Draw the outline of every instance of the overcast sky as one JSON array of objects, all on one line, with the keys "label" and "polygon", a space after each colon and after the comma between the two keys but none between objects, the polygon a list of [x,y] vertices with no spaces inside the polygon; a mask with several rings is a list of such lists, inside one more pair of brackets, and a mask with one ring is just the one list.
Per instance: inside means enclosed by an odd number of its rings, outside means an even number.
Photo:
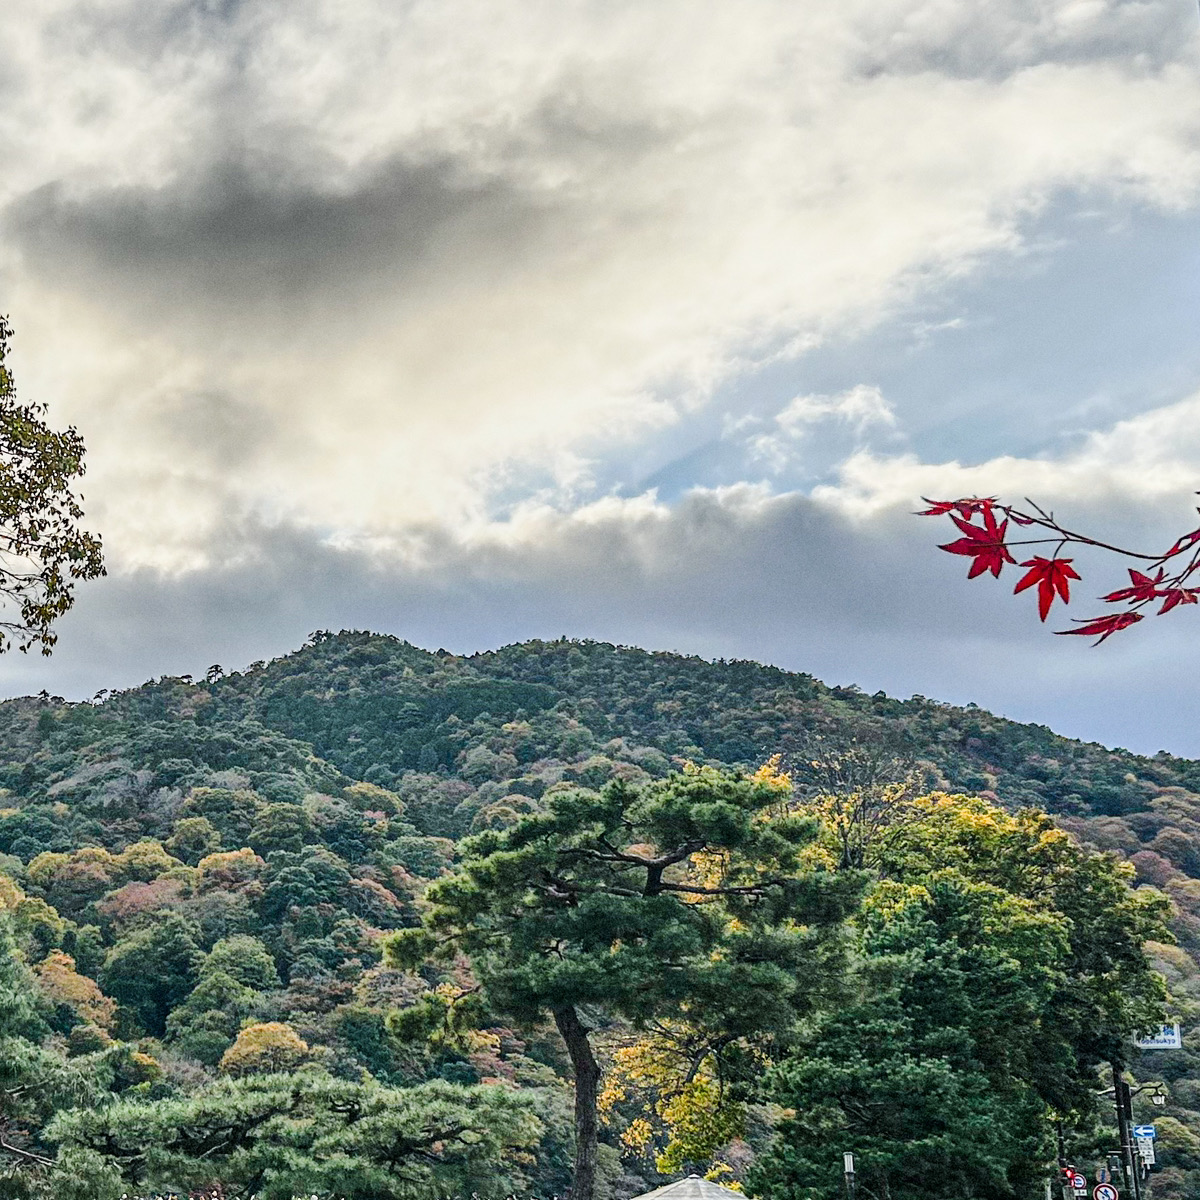
[{"label": "overcast sky", "polygon": [[[910,516],[919,495],[1032,494],[1076,525],[1159,549],[1192,524],[1200,471],[1200,19],[1195,0],[762,0],[710,5],[696,0],[407,0],[7,0],[0,77],[0,309],[11,316],[18,392],[78,426],[88,443],[87,517],[104,538],[110,576],[84,588],[51,660],[13,655],[0,663],[0,694],[47,689],[67,696],[286,653],[315,628],[367,627],[463,652],[560,633],[715,656],[752,657],[866,689],[968,702],[1113,745],[1200,755],[1200,615],[1189,607],[1096,648],[1052,635],[1008,579],[965,582],[965,562],[935,550],[951,531]],[[1123,580],[1120,564],[1082,558],[1077,617]]]}]

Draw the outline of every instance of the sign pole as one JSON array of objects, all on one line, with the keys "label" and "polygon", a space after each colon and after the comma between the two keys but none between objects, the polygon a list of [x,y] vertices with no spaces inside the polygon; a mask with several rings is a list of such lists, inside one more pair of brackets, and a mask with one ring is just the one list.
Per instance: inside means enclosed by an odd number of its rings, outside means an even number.
[{"label": "sign pole", "polygon": [[1140,1191],[1136,1168],[1133,1159],[1133,1148],[1130,1129],[1132,1099],[1128,1084],[1122,1079],[1119,1067],[1115,1061],[1111,1063],[1114,1088],[1114,1102],[1116,1111],[1121,1151],[1122,1171],[1126,1194],[1132,1196],[1134,1200],[1141,1200]]},{"label": "sign pole", "polygon": [[843,1156],[845,1185],[847,1200],[856,1200],[856,1191],[854,1157],[852,1153],[846,1152]]}]

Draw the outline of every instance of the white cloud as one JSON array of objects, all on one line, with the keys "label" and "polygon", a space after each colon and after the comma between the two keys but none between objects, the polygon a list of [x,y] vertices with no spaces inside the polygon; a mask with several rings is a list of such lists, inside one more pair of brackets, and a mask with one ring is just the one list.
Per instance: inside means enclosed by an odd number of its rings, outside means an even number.
[{"label": "white cloud", "polygon": [[1174,17],[1145,5],[1003,2],[983,12],[965,0],[889,0],[812,6],[765,0],[702,14],[683,0],[653,5],[447,2],[399,8],[381,1],[222,4],[21,0],[5,15],[9,73],[0,118],[4,164],[0,281],[19,334],[21,385],[82,427],[91,445],[90,503],[118,568],[187,569],[222,560],[230,514],[296,522],[332,537],[390,539],[425,521],[474,526],[523,484],[560,504],[586,494],[589,456],[615,455],[700,403],[750,363],[864,323],[996,253],[1020,249],[1022,222],[1061,189],[1125,193],[1165,206],[1193,203],[1200,178],[1200,87]]},{"label": "white cloud", "polygon": [[924,496],[949,499],[980,494],[1000,494],[1014,500],[1028,495],[1050,504],[1066,502],[1127,524],[1150,521],[1161,530],[1172,522],[1191,520],[1189,500],[1200,485],[1200,398],[1198,394],[1088,434],[1077,448],[1063,453],[1038,457],[998,456],[974,464],[922,462],[914,453],[888,456],[865,450],[856,452],[839,466],[837,482],[814,488],[813,497],[859,520],[868,520]]},{"label": "white cloud", "polygon": [[775,417],[776,423],[783,432],[795,433],[814,423],[831,418],[844,421],[861,433],[874,424],[895,425],[895,414],[884,398],[878,387],[861,384],[835,395],[809,395],[796,397]]},{"label": "white cloud", "polygon": [[861,384],[834,395],[811,394],[794,397],[774,418],[773,431],[752,436],[747,443],[753,457],[767,462],[773,470],[779,471],[786,465],[800,443],[812,427],[831,421],[847,426],[860,437],[873,427],[896,427],[896,415],[878,387]]}]

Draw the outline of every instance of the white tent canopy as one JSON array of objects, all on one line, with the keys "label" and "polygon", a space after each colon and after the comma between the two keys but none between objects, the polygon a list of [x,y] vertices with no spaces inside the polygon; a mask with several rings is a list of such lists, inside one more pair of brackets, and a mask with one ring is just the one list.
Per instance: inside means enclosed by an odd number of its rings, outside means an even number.
[{"label": "white tent canopy", "polygon": [[735,1197],[739,1200],[746,1200],[742,1193],[694,1175],[667,1185],[635,1198],[635,1200],[730,1200]]}]

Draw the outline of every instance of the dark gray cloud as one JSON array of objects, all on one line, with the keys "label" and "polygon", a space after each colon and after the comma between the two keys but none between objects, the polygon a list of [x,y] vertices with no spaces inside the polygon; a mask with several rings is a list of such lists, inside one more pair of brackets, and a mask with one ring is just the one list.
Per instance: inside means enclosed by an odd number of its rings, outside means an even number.
[{"label": "dark gray cloud", "polygon": [[198,165],[191,174],[164,187],[128,186],[72,195],[60,184],[48,184],[14,201],[2,217],[3,230],[42,284],[86,290],[102,285],[112,304],[129,306],[140,319],[195,319],[199,315],[236,325],[252,314],[272,327],[290,321],[316,334],[324,320],[336,325],[339,306],[359,309],[381,291],[403,298],[438,251],[455,241],[516,253],[536,214],[534,206],[499,179],[474,176],[450,159],[422,162],[398,157],[333,191],[289,176],[286,163],[226,161]]},{"label": "dark gray cloud", "polygon": [[166,444],[173,446],[178,458],[209,478],[251,466],[260,447],[272,438],[272,426],[263,413],[238,402],[236,397],[221,391],[182,391],[163,395],[150,418],[160,428],[159,435]]}]

